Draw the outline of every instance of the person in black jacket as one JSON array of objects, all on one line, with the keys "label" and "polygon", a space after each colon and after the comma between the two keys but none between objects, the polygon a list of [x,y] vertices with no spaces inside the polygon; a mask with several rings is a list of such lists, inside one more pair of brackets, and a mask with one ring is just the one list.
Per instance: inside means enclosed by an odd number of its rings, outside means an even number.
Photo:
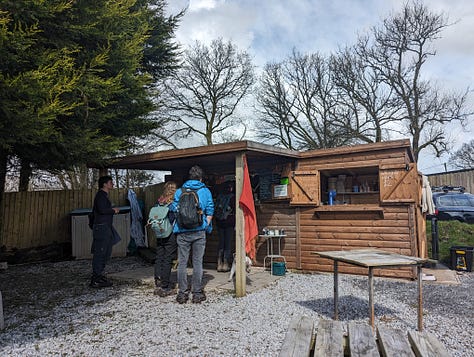
[{"label": "person in black jacket", "polygon": [[99,191],[95,194],[93,209],[94,214],[93,235],[93,240],[91,250],[93,255],[92,264],[92,275],[90,287],[95,288],[100,288],[112,286],[112,283],[103,274],[105,266],[111,255],[113,245],[119,237],[112,225],[114,214],[119,214],[119,208],[113,208],[108,196],[109,191],[113,188],[113,181],[111,176],[101,176],[98,181]]}]

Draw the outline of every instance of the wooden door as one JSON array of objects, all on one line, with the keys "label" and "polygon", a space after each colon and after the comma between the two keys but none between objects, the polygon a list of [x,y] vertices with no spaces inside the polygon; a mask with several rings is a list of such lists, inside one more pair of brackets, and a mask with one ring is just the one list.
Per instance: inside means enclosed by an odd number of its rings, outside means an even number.
[{"label": "wooden door", "polygon": [[290,205],[307,205],[320,206],[320,175],[319,171],[292,171],[290,177],[291,192],[291,196]]}]

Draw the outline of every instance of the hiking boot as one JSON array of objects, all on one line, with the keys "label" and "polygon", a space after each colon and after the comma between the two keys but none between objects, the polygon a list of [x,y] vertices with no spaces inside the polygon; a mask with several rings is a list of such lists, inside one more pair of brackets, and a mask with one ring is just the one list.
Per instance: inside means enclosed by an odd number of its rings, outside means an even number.
[{"label": "hiking boot", "polygon": [[91,279],[91,281],[89,285],[92,288],[99,288],[110,287],[114,284],[112,282],[106,279],[103,277],[101,278],[95,279]]},{"label": "hiking boot", "polygon": [[166,288],[161,288],[158,294],[161,297],[166,297],[174,294],[174,290],[168,287]]},{"label": "hiking boot", "polygon": [[178,293],[177,298],[176,296],[176,301],[180,304],[184,304],[186,303],[188,299],[188,295],[184,293]]},{"label": "hiking boot", "polygon": [[206,300],[206,296],[204,292],[199,293],[193,294],[192,301],[192,303],[200,303]]}]

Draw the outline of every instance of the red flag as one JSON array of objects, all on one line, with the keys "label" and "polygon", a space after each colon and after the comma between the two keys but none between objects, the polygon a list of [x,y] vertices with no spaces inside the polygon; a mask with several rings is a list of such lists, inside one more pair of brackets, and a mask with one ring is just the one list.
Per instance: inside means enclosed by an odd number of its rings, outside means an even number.
[{"label": "red flag", "polygon": [[256,241],[258,234],[258,229],[255,209],[254,202],[248,168],[247,163],[246,157],[244,154],[243,161],[244,166],[243,177],[243,181],[242,192],[239,201],[240,206],[243,211],[244,219],[244,227],[245,249],[246,253],[252,260],[255,259],[256,253]]}]

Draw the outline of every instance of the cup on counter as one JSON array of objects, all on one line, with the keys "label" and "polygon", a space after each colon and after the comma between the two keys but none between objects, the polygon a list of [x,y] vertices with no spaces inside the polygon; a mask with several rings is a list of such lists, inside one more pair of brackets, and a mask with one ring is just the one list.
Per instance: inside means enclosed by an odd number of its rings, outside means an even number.
[{"label": "cup on counter", "polygon": [[353,192],[359,192],[359,188],[356,184],[354,187],[353,185]]}]

